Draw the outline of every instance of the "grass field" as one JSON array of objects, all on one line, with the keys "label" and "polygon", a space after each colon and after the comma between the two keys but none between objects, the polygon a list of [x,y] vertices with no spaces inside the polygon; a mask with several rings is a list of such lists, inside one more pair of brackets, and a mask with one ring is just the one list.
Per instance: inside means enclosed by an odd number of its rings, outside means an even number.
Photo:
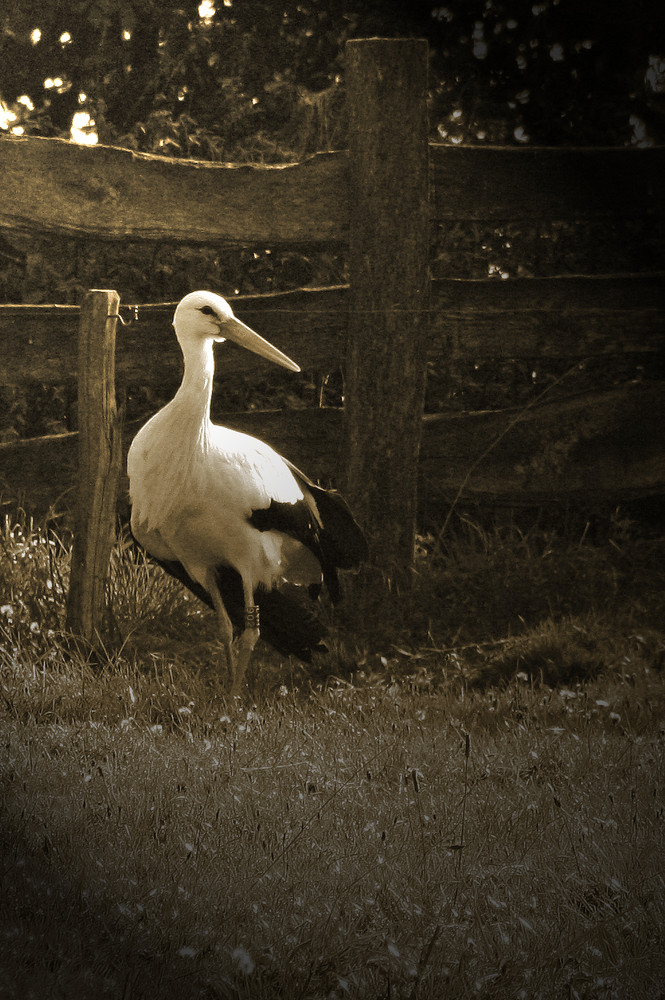
[{"label": "grass field", "polygon": [[123,544],[114,553],[111,586],[117,638],[93,665],[74,649],[63,631],[68,548],[21,518],[8,519],[0,536],[1,817],[0,997],[223,998],[650,998],[665,997],[665,544],[616,515],[600,537],[462,523],[440,544],[425,538],[411,593],[362,599],[333,634],[329,659],[307,670],[258,647],[245,697],[232,702],[217,668],[213,618]]}]

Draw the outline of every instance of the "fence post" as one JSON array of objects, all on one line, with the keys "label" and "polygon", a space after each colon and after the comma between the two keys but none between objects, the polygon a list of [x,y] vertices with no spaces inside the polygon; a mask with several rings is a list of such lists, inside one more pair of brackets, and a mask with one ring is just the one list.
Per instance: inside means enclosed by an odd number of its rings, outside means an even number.
[{"label": "fence post", "polygon": [[118,482],[122,457],[120,424],[115,401],[115,332],[120,299],[116,291],[109,290],[89,290],[81,303],[79,332],[78,395],[79,457],[78,492],[74,522],[75,528],[67,612],[67,629],[95,646],[102,637],[106,597],[105,591],[111,547],[114,539]]},{"label": "fence post", "polygon": [[350,309],[345,398],[342,481],[349,500],[369,538],[373,565],[386,569],[407,571],[413,562],[417,493],[417,478],[425,386],[429,290],[428,255],[429,234],[427,85],[428,47],[425,39],[375,39],[347,41],[346,57],[350,131]]}]

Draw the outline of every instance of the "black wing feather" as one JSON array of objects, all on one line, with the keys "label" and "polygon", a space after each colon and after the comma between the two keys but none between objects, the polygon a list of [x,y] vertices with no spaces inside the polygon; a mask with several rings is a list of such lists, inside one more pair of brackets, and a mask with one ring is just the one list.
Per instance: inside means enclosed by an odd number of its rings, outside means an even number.
[{"label": "black wing feather", "polygon": [[250,518],[251,523],[260,531],[277,530],[294,537],[308,547],[320,562],[327,589],[334,604],[341,598],[336,569],[355,569],[368,558],[368,546],[363,533],[342,496],[334,490],[327,490],[315,484],[291,463],[283,458],[303,492],[303,500],[293,504],[273,501],[268,508],[254,510]]}]

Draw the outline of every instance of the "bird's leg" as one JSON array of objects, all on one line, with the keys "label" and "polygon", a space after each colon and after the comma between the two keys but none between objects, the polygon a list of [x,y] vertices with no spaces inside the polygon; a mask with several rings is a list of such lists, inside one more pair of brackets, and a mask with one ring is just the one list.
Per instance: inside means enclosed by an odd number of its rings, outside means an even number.
[{"label": "bird's leg", "polygon": [[207,575],[206,582],[206,588],[210,594],[218,620],[219,638],[223,649],[227,667],[232,683],[232,693],[235,693],[236,665],[232,646],[233,636],[233,627],[223,602],[216,582],[214,570],[210,570]]},{"label": "bird's leg", "polygon": [[252,653],[260,635],[259,624],[259,607],[254,604],[253,588],[243,580],[243,586],[245,606],[245,627],[238,640],[238,651],[236,660],[235,673],[232,688],[232,694],[238,694]]}]

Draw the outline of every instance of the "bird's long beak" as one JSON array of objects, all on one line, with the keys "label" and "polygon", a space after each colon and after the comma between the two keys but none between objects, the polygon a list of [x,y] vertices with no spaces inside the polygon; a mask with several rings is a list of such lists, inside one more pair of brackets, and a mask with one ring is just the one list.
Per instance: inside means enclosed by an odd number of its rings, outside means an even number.
[{"label": "bird's long beak", "polygon": [[220,339],[228,339],[249,350],[261,356],[294,372],[300,372],[302,368],[286,355],[235,317],[224,322],[220,332]]}]

